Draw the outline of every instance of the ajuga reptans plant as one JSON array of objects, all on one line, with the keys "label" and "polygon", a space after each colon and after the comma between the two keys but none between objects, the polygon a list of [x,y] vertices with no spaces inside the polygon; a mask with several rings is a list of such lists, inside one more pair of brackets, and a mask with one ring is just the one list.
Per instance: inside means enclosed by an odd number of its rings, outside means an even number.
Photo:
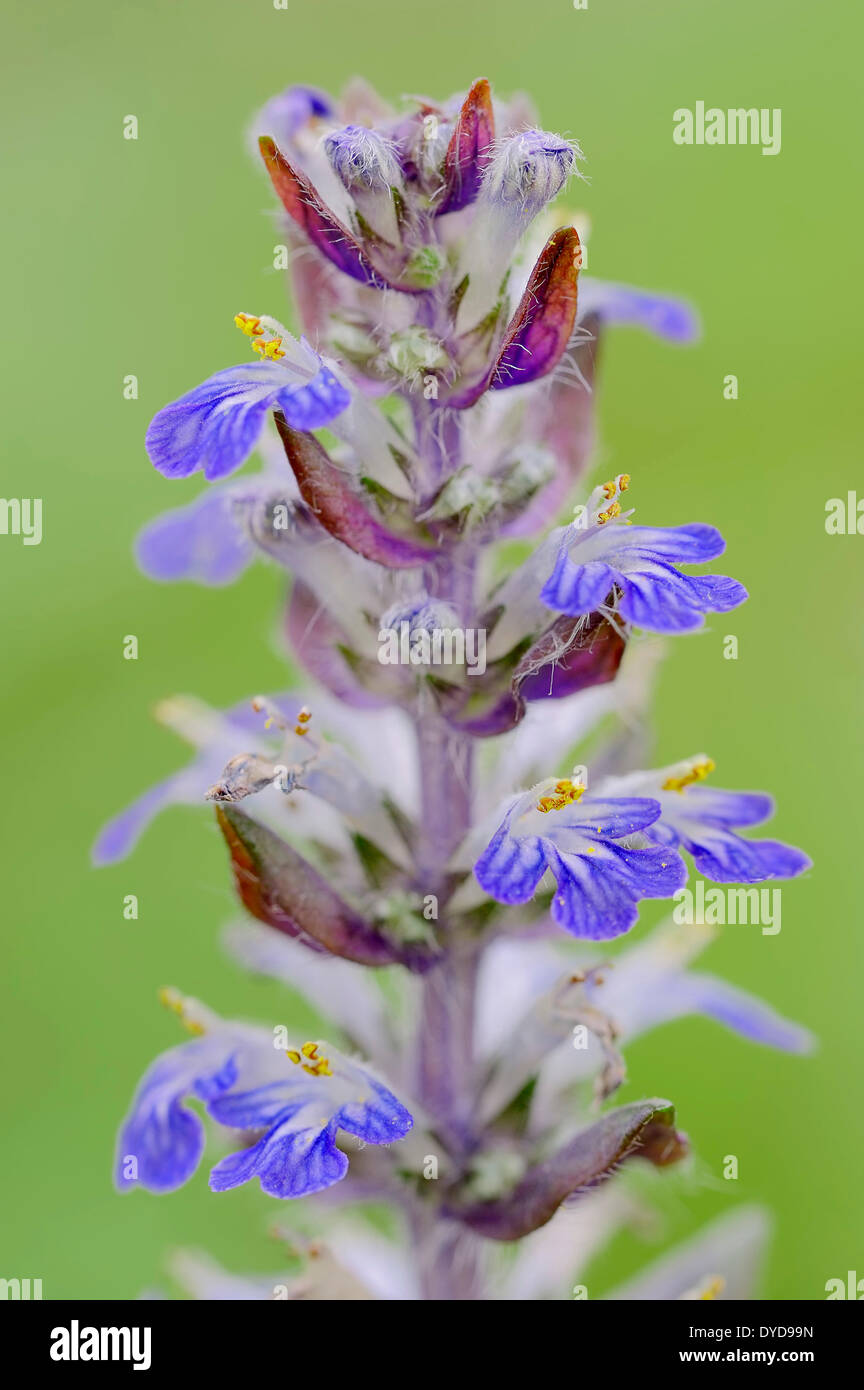
[{"label": "ajuga reptans plant", "polygon": [[[645,722],[660,645],[745,601],[741,583],[703,568],[725,550],[719,531],[702,522],[663,528],[634,520],[627,473],[578,493],[593,447],[597,349],[611,324],[629,323],[682,343],[696,332],[686,305],[582,276],[579,233],[549,207],[580,171],[578,144],[540,129],[525,98],[500,104],[482,79],[463,97],[395,112],[364,84],[352,83],[339,104],[312,88],[291,88],[262,109],[254,134],[281,208],[279,238],[304,335],[297,338],[257,303],[234,314],[241,358],[157,413],[145,440],[154,467],[171,480],[202,471],[209,486],[196,500],[151,522],[138,538],[138,563],[154,579],[229,584],[260,554],[291,575],[284,621],[292,687],[218,711],[188,699],[167,699],[159,714],[196,747],[192,763],[107,825],[95,850],[99,862],[118,860],[165,805],[212,802],[246,916],[227,930],[226,947],[245,967],[301,989],[320,1014],[328,1039],[295,1037],[285,1025],[227,1021],[173,988],[162,994],[193,1036],[156,1060],[139,1085],[118,1141],[116,1183],[165,1193],[190,1180],[203,1156],[206,1129],[190,1098],[213,1120],[210,1186],[217,1194],[254,1179],[276,1200],[324,1194],[294,1211],[305,1263],[280,1288],[287,1298],[563,1299],[599,1238],[627,1219],[626,1174],[681,1161],[688,1148],[667,1099],[609,1104],[626,1075],[620,1047],[642,1030],[699,1011],[761,1044],[804,1051],[809,1036],[758,1001],[688,966],[713,932],[668,921],[606,964],[610,941],[632,930],[643,898],[674,899],[694,869],[716,883],[749,884],[801,874],[809,862],[797,848],[739,833],[771,816],[769,796],[714,788],[706,754],[652,769]],[[620,1297],[740,1296],[763,1225],[759,1212],[743,1209]],[[273,1297],[273,1279],[243,1279],[188,1253],[179,1272],[203,1298]],[[650,476],[637,482],[650,515]],[[254,452],[259,470],[238,473]]]}]

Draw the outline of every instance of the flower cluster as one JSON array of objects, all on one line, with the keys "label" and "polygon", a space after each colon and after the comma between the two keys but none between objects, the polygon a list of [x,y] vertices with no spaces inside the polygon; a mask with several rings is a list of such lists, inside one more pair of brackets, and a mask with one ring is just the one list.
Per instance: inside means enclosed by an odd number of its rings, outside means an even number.
[{"label": "flower cluster", "polygon": [[[714,764],[703,755],[652,772],[634,766],[659,644],[646,634],[687,634],[748,598],[738,580],[700,569],[725,550],[719,531],[702,521],[667,528],[633,523],[629,474],[602,482],[573,508],[594,445],[597,344],[613,324],[637,325],[675,343],[694,337],[697,323],[685,304],[582,276],[579,233],[550,206],[581,175],[578,143],[540,129],[524,98],[502,104],[482,78],[461,98],[395,111],[359,82],[337,103],[314,89],[293,87],[264,106],[253,131],[281,213],[301,336],[265,313],[229,310],[250,358],[220,371],[155,414],[145,440],[153,466],[172,481],[202,471],[207,489],[148,525],[137,540],[138,563],[153,578],[229,584],[259,555],[291,577],[283,627],[299,687],[218,711],[190,698],[165,700],[158,715],[195,747],[194,760],[110,822],[95,847],[99,864],[122,859],[157,812],[172,804],[213,804],[248,921],[231,929],[226,944],[245,967],[303,989],[341,1043],[293,1043],[259,1025],[226,1022],[170,990],[164,996],[195,1037],[159,1058],[143,1079],[118,1141],[117,1184],[163,1192],[187,1182],[202,1159],[205,1126],[184,1101],[195,1097],[231,1147],[210,1172],[217,1193],[255,1178],[275,1198],[303,1197],[344,1180],[345,1195],[384,1197],[404,1218],[412,1255],[399,1297],[515,1297],[491,1255],[495,1242],[555,1237],[547,1250],[554,1265],[562,1204],[594,1189],[632,1154],[664,1167],[687,1150],[669,1102],[654,1099],[592,1113],[625,1079],[621,1041],[684,1013],[701,1012],[764,1044],[801,1052],[810,1039],[757,1001],[686,967],[711,933],[664,928],[621,955],[611,984],[591,946],[631,931],[644,898],[672,899],[694,868],[723,884],[793,878],[810,865],[799,849],[738,834],[772,814],[768,796],[704,786]],[[400,628],[449,638],[440,664],[380,658],[382,640]],[[456,637],[480,632],[485,660],[472,668]],[[335,1258],[314,1297],[330,1297],[345,1272]],[[581,1023],[590,1044],[577,1053],[568,1040]],[[592,764],[570,767],[590,740]],[[234,476],[254,453],[261,467]]]}]

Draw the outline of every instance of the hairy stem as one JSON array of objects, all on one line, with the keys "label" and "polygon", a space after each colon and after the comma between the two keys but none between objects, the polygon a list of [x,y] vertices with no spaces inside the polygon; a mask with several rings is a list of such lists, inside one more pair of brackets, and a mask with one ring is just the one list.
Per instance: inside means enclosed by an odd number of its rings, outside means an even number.
[{"label": "hairy stem", "polygon": [[[473,740],[449,727],[429,698],[416,723],[421,787],[421,831],[416,860],[417,886],[424,895],[434,894],[442,905],[437,927],[445,948],[444,959],[425,977],[416,1045],[418,1090],[433,1126],[448,1151],[450,1166],[462,1164],[473,1147],[476,1100],[474,1080],[474,1025],[478,955],[475,943],[461,939],[447,918],[448,862],[471,826],[472,808]],[[415,1229],[421,1277],[426,1298],[463,1300],[480,1297],[477,1239],[459,1228],[434,1219],[434,1205]],[[428,595],[451,604],[464,627],[473,625],[475,557],[466,546],[448,549],[423,575]],[[430,479],[441,475],[441,453],[447,451],[447,472],[452,471],[458,451],[458,426],[432,411],[417,423],[418,449],[425,461]]]}]

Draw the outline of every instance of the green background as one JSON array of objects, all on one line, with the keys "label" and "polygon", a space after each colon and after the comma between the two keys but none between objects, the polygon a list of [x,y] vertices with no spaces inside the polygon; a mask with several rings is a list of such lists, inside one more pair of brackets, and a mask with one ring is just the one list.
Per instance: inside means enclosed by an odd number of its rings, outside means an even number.
[{"label": "green background", "polygon": [[[0,1153],[3,1276],[42,1277],[46,1297],[132,1297],[159,1282],[171,1245],[201,1245],[238,1271],[280,1264],[266,1227],[280,1212],[256,1190],[211,1197],[204,1172],[175,1197],[115,1196],[109,1179],[114,1132],[139,1075],[155,1053],[177,1040],[176,1023],[155,1004],[155,988],[170,981],[228,1013],[285,1017],[278,986],[247,980],[219,953],[217,929],[234,912],[223,851],[207,811],[175,810],[159,820],[129,862],[96,873],[87,852],[99,823],[183,759],[183,748],[148,715],[163,694],[190,691],[220,705],[285,682],[273,639],[281,585],[263,566],[226,591],[154,585],[136,573],[129,544],[143,520],[194,495],[198,482],[168,484],[150,468],[141,441],[153,411],[237,356],[235,310],[285,312],[281,279],[271,268],[272,202],[242,143],[247,118],[270,94],[297,80],[335,90],[360,71],[390,98],[417,92],[444,97],[485,73],[501,93],[531,90],[547,127],[578,136],[588,156],[591,273],[691,297],[704,317],[699,347],[681,351],[627,329],[609,335],[600,397],[604,473],[629,470],[643,522],[712,521],[728,536],[728,570],[750,587],[751,602],[703,635],[675,642],[662,676],[657,723],[662,762],[705,748],[719,764],[718,785],[774,789],[780,802],[774,831],[811,852],[817,869],[784,891],[781,935],[730,927],[711,950],[709,966],[815,1029],[821,1051],[804,1061],[750,1046],[704,1020],[675,1023],[631,1047],[628,1099],[644,1093],[673,1097],[700,1159],[665,1229],[670,1241],[740,1200],[766,1201],[778,1221],[765,1293],[791,1299],[823,1298],[826,1279],[864,1268],[858,1153],[864,1140],[860,1079],[861,537],[825,535],[825,500],[864,483],[852,430],[862,315],[849,296],[861,238],[853,210],[860,122],[850,10],[838,4],[599,0],[577,13],[568,0],[305,1],[276,12],[268,0],[164,0],[142,4],[8,5],[1,102],[6,140],[4,495],[44,498],[44,541],[37,548],[0,536],[3,573],[4,1139]],[[672,110],[705,104],[783,108],[783,152],[673,145]],[[592,1294],[641,1265],[650,1252],[629,1235],[596,1265]],[[727,1153],[740,1157],[739,1182],[718,1180]],[[140,920],[124,921],[122,898],[139,894]],[[739,636],[739,660],[721,658],[725,632]],[[722,399],[724,374],[739,376],[740,400]],[[139,661],[121,658],[125,634],[138,635]],[[140,119],[138,142],[121,138],[127,113]],[[125,374],[139,376],[140,399],[123,400]]]}]

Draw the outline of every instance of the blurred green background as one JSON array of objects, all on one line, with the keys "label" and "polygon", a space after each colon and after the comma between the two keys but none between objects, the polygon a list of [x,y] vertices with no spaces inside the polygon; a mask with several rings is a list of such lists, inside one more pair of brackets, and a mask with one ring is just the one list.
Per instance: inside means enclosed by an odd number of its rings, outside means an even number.
[{"label": "blurred green background", "polygon": [[[155,1004],[155,988],[170,981],[228,1013],[284,1018],[278,987],[245,979],[219,952],[216,932],[233,911],[224,853],[207,811],[176,810],[161,818],[129,862],[96,873],[87,862],[96,827],[184,757],[182,746],[148,717],[164,693],[193,692],[218,705],[285,684],[273,637],[281,583],[263,566],[226,591],[153,585],[136,572],[129,544],[143,520],[194,495],[199,482],[168,484],[147,463],[142,438],[153,411],[237,356],[236,309],[284,311],[282,280],[273,269],[269,190],[243,149],[246,120],[268,95],[297,80],[335,90],[360,71],[389,97],[418,92],[444,97],[485,73],[500,92],[532,91],[546,126],[580,138],[591,183],[577,195],[591,216],[590,273],[691,297],[705,320],[701,345],[680,351],[626,329],[609,336],[600,395],[604,467],[632,472],[643,522],[712,521],[728,536],[728,570],[750,587],[751,602],[698,638],[676,641],[662,677],[657,725],[663,762],[706,748],[719,764],[719,785],[774,789],[780,801],[775,833],[809,849],[817,870],[784,891],[781,935],[727,927],[708,964],[818,1032],[822,1050],[804,1061],[751,1047],[704,1020],[674,1024],[631,1047],[628,1099],[644,1093],[673,1097],[699,1156],[698,1173],[672,1211],[665,1236],[676,1239],[740,1200],[765,1201],[777,1217],[765,1294],[790,1299],[823,1298],[826,1279],[864,1268],[858,1155],[864,1139],[860,1077],[861,581],[864,537],[825,535],[825,500],[864,483],[853,432],[861,316],[850,271],[861,257],[854,207],[859,121],[855,40],[846,6],[747,0],[594,0],[581,12],[567,0],[444,0],[407,7],[402,0],[308,0],[277,12],[268,0],[8,5],[1,102],[6,135],[4,495],[44,498],[43,544],[3,535],[4,922],[2,1276],[42,1277],[45,1297],[131,1297],[159,1282],[170,1246],[204,1246],[236,1271],[280,1265],[266,1228],[277,1211],[256,1189],[211,1197],[204,1172],[175,1197],[115,1196],[109,1179],[115,1127],[147,1062],[178,1039],[175,1022]],[[783,152],[673,145],[672,110],[706,105],[783,108]],[[652,1252],[628,1235],[597,1265],[591,1295],[637,1268]],[[719,1181],[726,1153],[740,1159],[739,1182]],[[739,660],[722,659],[724,633],[739,636]],[[140,920],[124,921],[122,899],[139,895]],[[139,661],[122,659],[124,635],[138,635]],[[138,142],[121,138],[126,114],[140,118]],[[740,399],[723,400],[725,374],[739,376]],[[139,400],[122,398],[127,373],[139,376]]]}]

